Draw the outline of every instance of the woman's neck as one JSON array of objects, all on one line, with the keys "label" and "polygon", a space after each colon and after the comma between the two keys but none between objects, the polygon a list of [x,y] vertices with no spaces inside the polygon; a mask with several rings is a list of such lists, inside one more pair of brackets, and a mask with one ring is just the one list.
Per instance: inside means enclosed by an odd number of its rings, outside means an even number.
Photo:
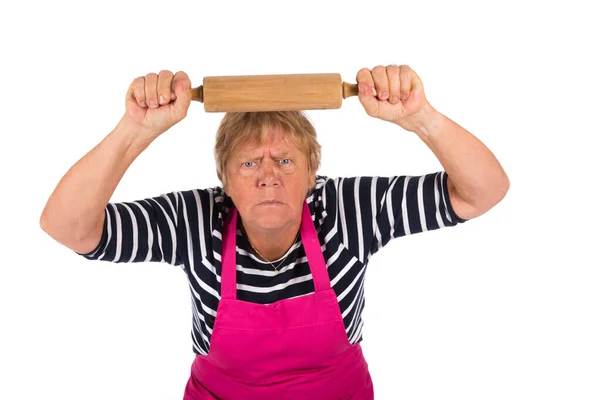
[{"label": "woman's neck", "polygon": [[251,224],[244,225],[241,221],[242,230],[257,254],[262,260],[272,262],[279,259],[285,255],[285,254],[294,243],[296,239],[299,235],[300,223],[295,223],[277,230],[273,229],[267,230],[253,227]]}]

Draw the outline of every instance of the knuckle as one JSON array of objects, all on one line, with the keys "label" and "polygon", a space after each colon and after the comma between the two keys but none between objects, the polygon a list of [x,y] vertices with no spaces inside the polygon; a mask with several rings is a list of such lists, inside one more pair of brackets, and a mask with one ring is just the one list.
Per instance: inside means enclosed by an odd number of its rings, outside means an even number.
[{"label": "knuckle", "polygon": [[131,85],[135,93],[139,93],[141,90],[143,93],[143,89],[145,85],[145,81],[144,77],[139,77],[134,80]]},{"label": "knuckle", "polygon": [[400,73],[403,78],[408,78],[410,75],[412,71],[407,65],[402,65],[400,69]]},{"label": "knuckle", "polygon": [[389,73],[396,74],[400,71],[400,67],[394,64],[392,64],[387,66],[387,72]]},{"label": "knuckle", "polygon": [[378,65],[373,68],[373,72],[379,74],[383,72],[385,72],[385,67],[382,65]]},{"label": "knuckle", "polygon": [[360,69],[357,74],[357,79],[359,78],[364,79],[370,76],[371,74],[371,70],[365,67],[365,68]]},{"label": "knuckle", "polygon": [[174,73],[174,77],[181,78],[186,78],[188,77],[186,73],[183,71],[178,71],[178,73],[177,71],[175,75]]}]

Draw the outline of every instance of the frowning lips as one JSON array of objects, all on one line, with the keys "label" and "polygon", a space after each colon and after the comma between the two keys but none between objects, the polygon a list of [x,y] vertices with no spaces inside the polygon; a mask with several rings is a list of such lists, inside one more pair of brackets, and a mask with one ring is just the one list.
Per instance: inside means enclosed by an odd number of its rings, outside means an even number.
[{"label": "frowning lips", "polygon": [[277,204],[281,204],[281,202],[276,200],[265,200],[258,204],[261,205]]}]

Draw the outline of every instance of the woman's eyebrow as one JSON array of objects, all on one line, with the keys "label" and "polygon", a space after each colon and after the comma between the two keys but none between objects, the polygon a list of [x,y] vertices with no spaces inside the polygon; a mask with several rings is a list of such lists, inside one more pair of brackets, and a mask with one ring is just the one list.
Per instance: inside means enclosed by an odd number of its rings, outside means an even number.
[{"label": "woman's eyebrow", "polygon": [[[257,160],[261,160],[263,159],[262,152],[260,156],[254,156],[254,158],[252,153],[248,153],[241,156],[245,159]],[[277,154],[271,154],[272,158],[276,158],[277,159],[289,156],[291,152],[286,150],[281,153]]]}]

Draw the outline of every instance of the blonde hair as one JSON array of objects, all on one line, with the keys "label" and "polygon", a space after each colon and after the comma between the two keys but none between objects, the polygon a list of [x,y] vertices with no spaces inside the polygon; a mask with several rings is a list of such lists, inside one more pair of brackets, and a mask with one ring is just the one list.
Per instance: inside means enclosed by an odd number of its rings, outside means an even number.
[{"label": "blonde hair", "polygon": [[279,128],[286,134],[286,138],[291,138],[293,143],[305,154],[310,172],[316,172],[320,166],[321,158],[321,146],[318,142],[315,128],[302,110],[292,111],[244,112],[227,112],[221,121],[217,130],[214,152],[217,176],[225,187],[226,174],[225,174],[227,163],[233,154],[245,143],[257,141],[262,144],[267,138],[267,134],[270,128]]}]

